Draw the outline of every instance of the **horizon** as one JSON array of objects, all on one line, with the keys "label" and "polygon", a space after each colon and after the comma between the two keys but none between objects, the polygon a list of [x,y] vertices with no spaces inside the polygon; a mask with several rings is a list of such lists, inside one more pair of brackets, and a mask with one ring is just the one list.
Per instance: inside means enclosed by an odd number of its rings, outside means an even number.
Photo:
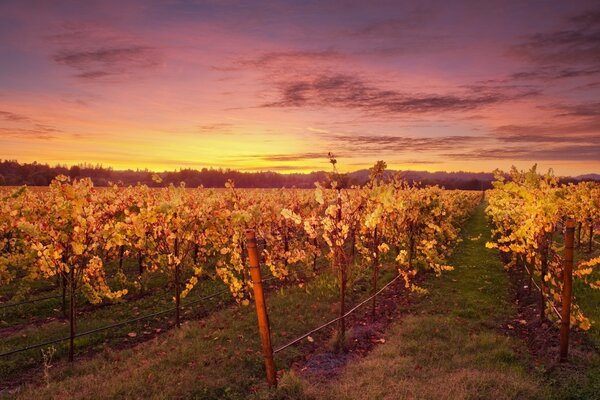
[{"label": "horizon", "polygon": [[[114,172],[133,172],[138,173],[145,172],[159,174],[175,174],[184,171],[195,171],[200,172],[203,170],[229,172],[235,172],[244,174],[267,173],[271,173],[285,175],[294,175],[292,174],[306,175],[322,173],[329,173],[332,171],[326,169],[307,171],[279,171],[266,169],[253,171],[242,170],[226,167],[200,166],[196,168],[192,167],[183,167],[176,169],[157,170],[146,168],[116,168],[99,164],[94,165],[83,163],[68,165],[70,164],[51,164],[36,162],[28,163],[24,163],[14,160],[0,159],[0,164],[3,162],[15,162],[22,166],[35,164],[49,167],[50,169],[61,168],[70,169],[74,167],[78,167],[84,169],[97,169],[110,170]],[[395,169],[387,167],[386,172],[402,172],[434,174],[442,173],[451,174],[494,174],[495,170],[487,171],[481,170],[477,171],[455,170],[457,171],[437,170],[430,171],[417,169]],[[577,178],[583,176],[596,175],[600,174],[595,172],[590,172],[573,175],[562,175],[550,168],[555,176],[559,178]],[[344,171],[343,174],[351,174],[359,172],[368,171],[370,167]],[[551,171],[542,169],[536,164],[537,170],[541,175]],[[501,173],[510,173],[510,168],[505,170],[499,169]],[[519,170],[524,171],[534,166],[530,165],[523,170]]]},{"label": "horizon", "polygon": [[6,0],[0,4],[0,154],[0,159],[56,165],[98,164],[118,170],[176,171],[180,169],[222,168],[243,172],[307,173],[331,170],[326,153],[335,153],[341,173],[370,168],[376,160],[385,160],[389,169],[406,171],[491,173],[496,169],[527,169],[537,162],[540,172],[552,168],[557,176],[578,176],[600,172],[600,5],[591,1],[494,1],[482,5],[468,0],[453,3],[408,1],[401,4],[385,1],[370,5],[355,2],[297,3],[291,1],[254,3],[170,0],[92,1],[81,3]]}]

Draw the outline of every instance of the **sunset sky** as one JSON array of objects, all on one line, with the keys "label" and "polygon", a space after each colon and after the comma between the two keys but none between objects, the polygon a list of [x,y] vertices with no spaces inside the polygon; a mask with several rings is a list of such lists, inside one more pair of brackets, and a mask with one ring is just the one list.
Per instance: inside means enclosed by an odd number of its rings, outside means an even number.
[{"label": "sunset sky", "polygon": [[180,0],[130,1],[49,1],[1,0],[0,5],[0,158],[56,164],[98,163],[116,168],[148,168],[156,170],[211,167],[290,172],[328,169],[326,152],[336,153],[341,170],[358,170],[383,158],[392,169],[490,171],[495,168],[526,167],[535,162],[560,174],[600,173],[600,4],[596,1],[328,1],[188,1]]}]

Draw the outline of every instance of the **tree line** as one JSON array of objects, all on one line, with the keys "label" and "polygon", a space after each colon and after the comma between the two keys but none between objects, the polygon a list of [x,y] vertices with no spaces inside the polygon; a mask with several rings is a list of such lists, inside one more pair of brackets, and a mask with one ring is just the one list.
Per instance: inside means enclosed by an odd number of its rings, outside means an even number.
[{"label": "tree line", "polygon": [[[213,168],[191,169],[182,169],[175,171],[160,172],[161,182],[152,179],[156,172],[147,169],[127,170],[117,170],[100,165],[84,164],[72,166],[60,165],[52,166],[38,162],[22,163],[15,160],[0,160],[0,186],[17,186],[21,185],[36,186],[48,186],[55,177],[63,175],[73,178],[90,178],[96,186],[108,186],[111,182],[126,185],[144,184],[150,187],[163,187],[172,184],[178,185],[183,181],[187,187],[209,187],[222,188],[228,180],[235,181],[238,188],[281,188],[285,187],[314,188],[314,182],[323,182],[327,180],[327,174],[324,170],[308,173],[281,173],[269,171],[255,172],[244,172],[231,169]],[[390,176],[397,174],[409,183],[419,183],[423,186],[439,185],[449,189],[478,190],[489,189],[494,178],[493,173],[450,172],[402,171],[389,171],[385,173]],[[363,185],[369,180],[369,171],[365,169],[344,174],[342,184],[346,186]],[[576,178],[563,178],[561,183],[576,182]]]}]

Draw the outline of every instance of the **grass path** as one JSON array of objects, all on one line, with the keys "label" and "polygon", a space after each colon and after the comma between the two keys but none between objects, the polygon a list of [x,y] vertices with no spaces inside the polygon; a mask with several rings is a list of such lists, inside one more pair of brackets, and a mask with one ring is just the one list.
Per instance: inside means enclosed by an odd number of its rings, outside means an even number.
[{"label": "grass path", "polygon": [[383,399],[521,399],[549,398],[541,376],[527,367],[526,350],[522,342],[503,333],[500,328],[517,313],[510,297],[509,279],[495,250],[484,248],[490,233],[484,214],[483,205],[479,207],[463,229],[463,242],[459,244],[449,263],[456,269],[438,278],[429,279],[426,286],[431,292],[419,302],[411,314],[392,325],[386,336],[386,343],[379,346],[364,359],[349,366],[339,378],[326,384],[310,385],[291,375],[283,379],[280,391],[282,398]]}]

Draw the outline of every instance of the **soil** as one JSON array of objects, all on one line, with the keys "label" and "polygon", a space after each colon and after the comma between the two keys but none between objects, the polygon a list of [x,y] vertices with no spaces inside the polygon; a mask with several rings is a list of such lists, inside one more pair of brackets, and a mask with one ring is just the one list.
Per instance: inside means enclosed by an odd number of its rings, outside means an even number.
[{"label": "soil", "polygon": [[[567,369],[573,367],[568,363],[559,363],[559,326],[557,321],[558,317],[553,309],[546,310],[546,318],[541,319],[540,310],[540,293],[536,287],[529,287],[529,275],[512,267],[509,271],[512,290],[512,295],[517,308],[517,315],[503,325],[502,330],[509,335],[519,338],[526,343],[530,358],[533,366],[542,368],[549,372],[558,369]],[[570,333],[569,348],[569,359],[587,359],[590,353],[599,352],[598,347],[582,332],[572,328]]]},{"label": "soil", "polygon": [[[400,279],[391,285],[377,297],[375,317],[372,313],[372,302],[368,303],[346,318],[346,344],[345,351],[334,351],[337,334],[338,325],[337,323],[311,336],[312,342],[304,339],[299,346],[299,350],[302,354],[293,363],[291,369],[297,374],[313,382],[322,382],[335,378],[349,362],[364,357],[378,345],[385,342],[385,331],[390,323],[411,312],[411,300],[415,296],[404,287],[404,282]],[[423,279],[423,275],[414,280],[418,285]]]}]

